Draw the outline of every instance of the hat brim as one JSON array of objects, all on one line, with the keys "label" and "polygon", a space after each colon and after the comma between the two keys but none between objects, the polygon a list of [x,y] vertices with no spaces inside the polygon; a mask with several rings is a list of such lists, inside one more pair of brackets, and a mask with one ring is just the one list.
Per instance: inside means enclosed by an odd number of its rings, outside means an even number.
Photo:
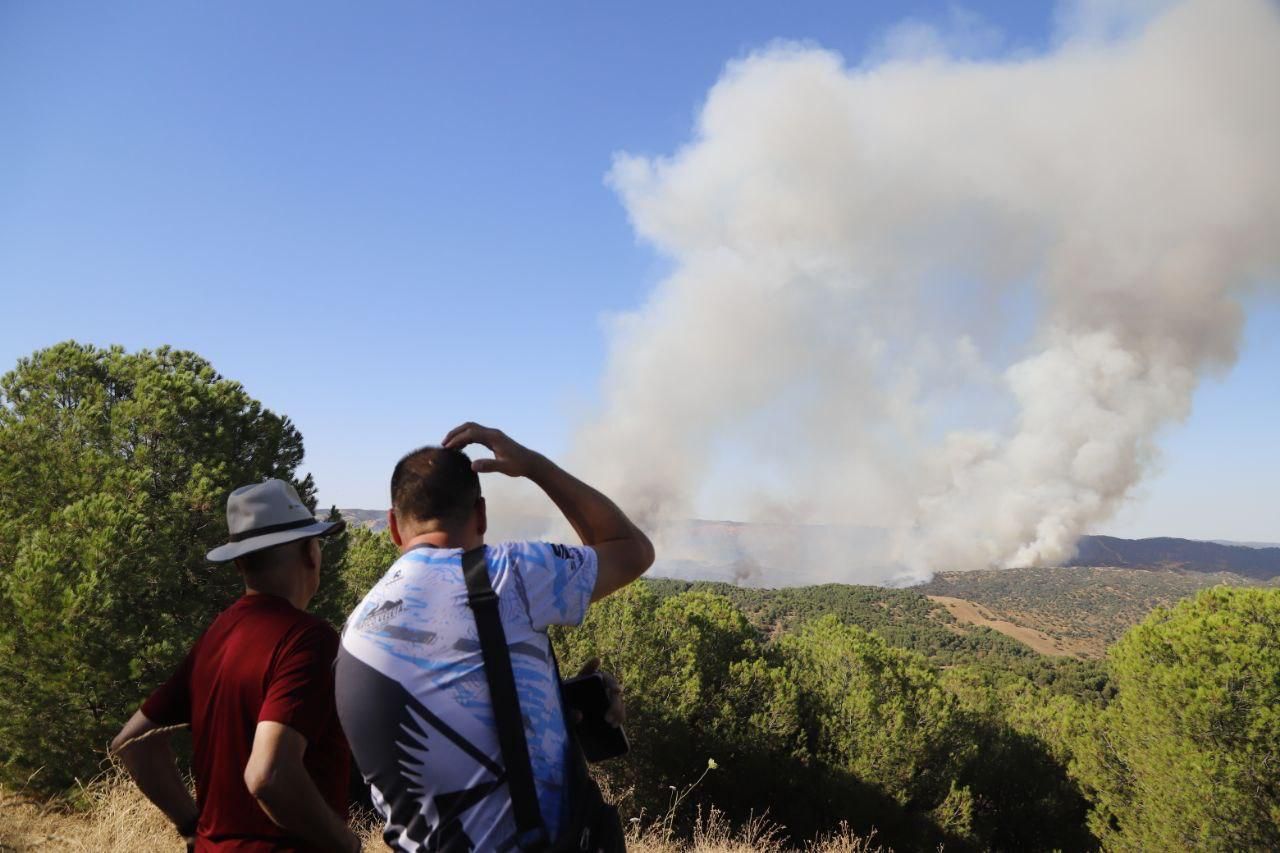
[{"label": "hat brim", "polygon": [[223,544],[207,553],[206,559],[214,563],[227,562],[263,550],[293,541],[309,538],[330,536],[341,532],[346,526],[345,519],[334,522],[327,522],[317,520],[315,524],[300,528],[257,536],[239,542]]}]

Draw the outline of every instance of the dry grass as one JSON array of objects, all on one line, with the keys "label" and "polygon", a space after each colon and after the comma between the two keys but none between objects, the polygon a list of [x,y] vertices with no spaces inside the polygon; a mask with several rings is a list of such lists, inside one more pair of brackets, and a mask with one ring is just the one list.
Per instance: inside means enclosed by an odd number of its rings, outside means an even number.
[{"label": "dry grass", "polygon": [[[692,840],[674,838],[670,830],[670,820],[660,820],[646,826],[638,820],[632,821],[628,835],[627,848],[634,853],[790,853],[782,834],[782,828],[764,818],[754,818],[741,827],[734,827],[716,808],[704,813],[699,811]],[[834,832],[820,837],[804,846],[805,853],[892,853],[892,851],[875,844],[873,838],[854,835],[846,825]]]},{"label": "dry grass", "polygon": [[0,851],[96,851],[180,851],[186,849],[168,821],[118,770],[113,770],[83,788],[74,807],[67,801],[36,801],[0,786]]},{"label": "dry grass", "polygon": [[[69,851],[77,853],[174,853],[186,850],[166,818],[139,793],[118,767],[107,772],[83,788],[73,802],[65,800],[39,801],[0,786],[0,853],[23,851]],[[628,837],[628,849],[640,853],[788,853],[778,826],[758,817],[741,827],[731,826],[721,813],[714,809],[698,817],[693,839],[676,839],[670,829],[670,822],[660,820],[647,825],[633,820]],[[806,845],[806,853],[887,853],[869,838],[861,838],[844,829]],[[362,834],[366,853],[385,850],[377,823],[366,817],[355,820],[355,828]]]},{"label": "dry grass", "polygon": [[[68,851],[75,853],[180,853],[186,849],[170,823],[138,790],[119,767],[108,771],[83,788],[74,799],[40,801],[0,786],[0,853],[16,853],[20,851]],[[364,838],[364,851],[385,851],[378,826],[370,818],[355,820],[354,827]]]}]

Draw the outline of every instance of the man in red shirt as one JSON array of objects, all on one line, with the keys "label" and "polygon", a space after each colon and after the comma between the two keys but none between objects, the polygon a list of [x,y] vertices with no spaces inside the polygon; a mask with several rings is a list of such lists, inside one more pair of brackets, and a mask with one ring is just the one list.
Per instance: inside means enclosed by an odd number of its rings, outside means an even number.
[{"label": "man in red shirt", "polygon": [[[173,821],[195,851],[359,851],[360,843],[345,822],[350,754],[335,711],[332,666],[340,639],[325,621],[304,611],[318,589],[321,558],[318,537],[340,532],[343,523],[317,522],[287,482],[272,480],[234,490],[226,508],[231,542],[208,553],[211,562],[234,561],[244,580],[247,593],[214,619],[170,679],[148,698],[111,744],[144,794]],[[190,798],[168,741],[167,728],[188,724],[192,728],[196,800]]]}]

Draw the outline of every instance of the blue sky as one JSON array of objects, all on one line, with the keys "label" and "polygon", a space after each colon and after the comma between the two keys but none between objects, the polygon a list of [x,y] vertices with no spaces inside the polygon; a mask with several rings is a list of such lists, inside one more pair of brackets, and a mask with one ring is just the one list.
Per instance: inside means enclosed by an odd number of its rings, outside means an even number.
[{"label": "blue sky", "polygon": [[[957,16],[947,3],[383,3],[32,3],[0,3],[0,366],[64,338],[136,348],[171,344],[196,350],[273,409],[289,414],[302,430],[323,501],[368,508],[385,505],[385,477],[401,451],[437,439],[463,418],[490,422],[553,454],[564,450],[572,424],[596,400],[609,315],[639,305],[665,270],[661,259],[635,239],[623,207],[603,181],[615,153],[668,154],[687,140],[699,104],[726,62],[779,38],[813,41],[856,61],[906,16],[943,25]],[[1189,422],[1166,432],[1162,466],[1106,533],[1280,540],[1273,499],[1280,472],[1275,425],[1280,422],[1280,305],[1254,299],[1240,362],[1232,373],[1205,382]],[[973,4],[966,7],[1004,36],[983,50],[1035,52],[1051,41],[1055,19],[1047,4]]]}]

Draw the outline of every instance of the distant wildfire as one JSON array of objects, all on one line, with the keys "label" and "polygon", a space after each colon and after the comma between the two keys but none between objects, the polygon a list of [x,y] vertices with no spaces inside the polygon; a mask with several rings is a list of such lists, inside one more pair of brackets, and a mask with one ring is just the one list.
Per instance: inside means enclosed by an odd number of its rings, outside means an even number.
[{"label": "distant wildfire", "polygon": [[[641,308],[614,321],[601,410],[577,432],[570,465],[657,527],[668,557],[731,562],[747,573],[802,560],[805,578],[872,582],[925,578],[934,570],[1052,564],[1070,557],[1078,536],[1111,517],[1152,465],[1159,428],[1186,417],[1200,377],[1233,364],[1243,319],[1240,296],[1280,268],[1280,12],[1268,0],[1188,0],[1139,21],[1095,2],[1066,7],[1056,45],[1047,52],[995,60],[972,58],[972,34],[900,27],[861,65],[811,45],[777,44],[730,64],[707,96],[690,143],[668,157],[619,156],[609,176],[639,235],[669,260],[672,269]],[[668,522],[710,514],[747,520],[814,523],[852,532],[825,545],[734,537],[730,552]]]}]

